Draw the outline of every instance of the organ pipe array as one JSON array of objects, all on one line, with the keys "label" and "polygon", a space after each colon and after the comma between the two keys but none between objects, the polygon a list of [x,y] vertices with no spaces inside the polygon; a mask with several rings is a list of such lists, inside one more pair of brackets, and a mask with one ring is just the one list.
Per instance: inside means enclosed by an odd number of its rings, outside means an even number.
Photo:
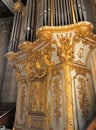
[{"label": "organ pipe array", "polygon": [[[26,41],[32,41],[36,40],[36,31],[38,24],[37,18],[39,9],[38,11],[37,7],[39,2],[41,2],[42,6],[41,13],[42,14],[41,21],[43,23],[42,26],[62,26],[72,24],[80,21],[84,21],[85,20],[84,17],[83,9],[82,0],[39,0],[41,1],[35,0],[27,0],[26,6],[25,21],[24,32],[22,32],[24,37],[23,39]],[[10,40],[10,44],[9,51],[18,51],[18,44],[20,29],[22,17],[21,14],[23,5],[22,4],[20,0],[19,1],[15,3],[14,7],[15,11],[15,14],[14,19],[12,32]]]},{"label": "organ pipe array", "polygon": [[22,15],[21,10],[22,12],[23,5],[21,1],[22,0],[20,0],[14,4],[14,8],[15,14],[14,18],[12,31],[10,41],[9,51],[15,51],[15,53],[18,49],[18,45],[20,32],[20,28],[22,20]]},{"label": "organ pipe array", "polygon": [[43,19],[42,17],[43,22],[43,26],[47,26],[45,25],[50,26],[50,25],[57,26],[62,26],[72,24],[80,21],[84,21],[85,20],[84,17],[82,5],[82,0],[40,0],[42,1],[43,13]]}]

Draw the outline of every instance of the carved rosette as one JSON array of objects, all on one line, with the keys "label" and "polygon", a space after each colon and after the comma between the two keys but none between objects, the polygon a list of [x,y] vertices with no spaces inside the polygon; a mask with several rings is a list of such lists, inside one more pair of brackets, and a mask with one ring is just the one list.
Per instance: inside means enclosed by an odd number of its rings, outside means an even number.
[{"label": "carved rosette", "polygon": [[[11,62],[11,63],[16,69],[16,75],[19,87],[17,103],[16,120],[18,120],[20,124],[14,127],[20,126],[22,129],[26,129],[23,127],[25,126],[27,130],[34,128],[34,129],[47,130],[84,130],[88,126],[90,121],[94,118],[94,108],[96,107],[93,103],[92,91],[91,80],[90,82],[91,71],[87,67],[88,58],[91,52],[95,47],[96,36],[92,34],[92,25],[87,22],[81,22],[76,24],[62,27],[42,27],[38,32],[38,39],[34,43],[26,42],[19,46],[20,52],[16,53],[11,53],[7,54],[7,56]],[[24,91],[23,81],[27,81],[26,86]],[[25,119],[23,123],[19,120],[23,117]],[[23,105],[25,108],[21,109]],[[24,124],[24,126],[21,125]]]}]

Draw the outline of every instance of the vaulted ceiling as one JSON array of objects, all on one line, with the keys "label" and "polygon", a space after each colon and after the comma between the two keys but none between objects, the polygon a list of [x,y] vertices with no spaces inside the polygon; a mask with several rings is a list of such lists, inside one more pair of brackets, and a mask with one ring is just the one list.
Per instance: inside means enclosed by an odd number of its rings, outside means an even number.
[{"label": "vaulted ceiling", "polygon": [[[7,3],[6,4],[3,2],[4,0],[0,0],[0,20],[2,18],[6,18],[14,15],[10,9],[9,8],[11,7],[8,7],[13,5],[10,5],[10,1],[13,2],[11,1],[16,2],[18,0],[5,0],[5,2]],[[26,0],[22,0],[23,4],[26,4]],[[6,2],[6,1],[7,1],[8,2]]]}]

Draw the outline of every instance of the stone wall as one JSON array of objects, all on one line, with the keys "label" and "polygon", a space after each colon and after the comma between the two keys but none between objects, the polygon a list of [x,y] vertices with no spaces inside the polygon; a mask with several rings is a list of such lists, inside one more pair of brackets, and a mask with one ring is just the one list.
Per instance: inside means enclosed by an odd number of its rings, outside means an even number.
[{"label": "stone wall", "polygon": [[9,67],[8,62],[5,56],[5,55],[8,50],[8,48],[10,36],[12,25],[13,18],[8,18],[4,19],[0,19],[0,100],[1,104],[3,102],[15,102],[16,98],[16,90],[15,92],[16,86],[16,82],[14,77],[14,73],[12,69],[12,68]]}]

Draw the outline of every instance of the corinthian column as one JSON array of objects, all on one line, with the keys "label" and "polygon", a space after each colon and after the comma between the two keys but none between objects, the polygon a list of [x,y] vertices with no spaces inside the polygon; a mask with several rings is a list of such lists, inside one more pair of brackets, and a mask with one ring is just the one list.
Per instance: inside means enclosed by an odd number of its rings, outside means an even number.
[{"label": "corinthian column", "polygon": [[14,5],[15,16],[14,17],[13,26],[10,39],[9,51],[18,51],[18,43],[19,45],[18,41],[19,43],[19,38],[21,26],[22,14],[21,12],[23,7],[21,0],[18,0]]}]

